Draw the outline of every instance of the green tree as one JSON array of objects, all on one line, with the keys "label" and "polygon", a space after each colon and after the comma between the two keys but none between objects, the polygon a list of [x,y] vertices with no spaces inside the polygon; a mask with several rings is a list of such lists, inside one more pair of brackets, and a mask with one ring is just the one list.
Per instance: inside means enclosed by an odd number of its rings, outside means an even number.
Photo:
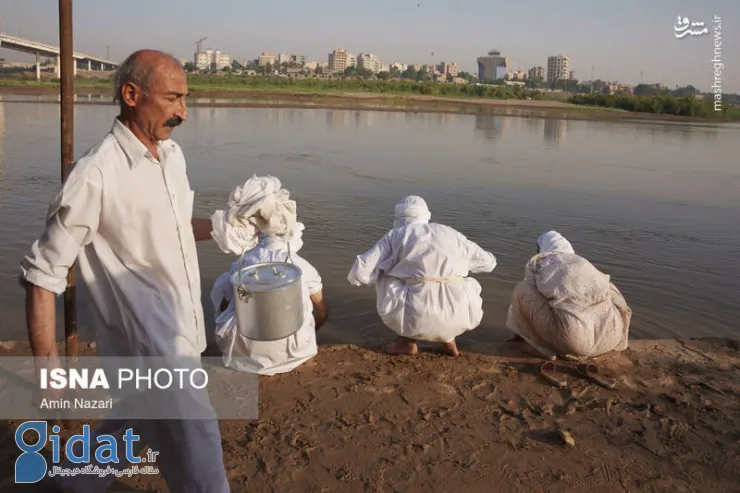
[{"label": "green tree", "polygon": [[452,74],[448,73],[446,76],[446,81],[450,83],[454,82],[454,76],[453,78]]},{"label": "green tree", "polygon": [[403,72],[402,77],[404,78],[412,80],[419,80],[418,77],[419,73],[411,66],[410,66]]}]

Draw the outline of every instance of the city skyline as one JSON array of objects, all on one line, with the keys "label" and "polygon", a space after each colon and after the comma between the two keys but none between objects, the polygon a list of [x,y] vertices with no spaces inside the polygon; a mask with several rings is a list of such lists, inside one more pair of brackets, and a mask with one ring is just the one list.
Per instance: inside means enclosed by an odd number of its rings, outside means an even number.
[{"label": "city skyline", "polygon": [[[578,80],[598,79],[628,83],[661,83],[669,87],[691,85],[708,92],[713,82],[712,55],[712,34],[676,39],[673,29],[678,15],[709,24],[715,14],[723,18],[724,52],[723,91],[740,93],[740,52],[734,52],[732,42],[740,28],[740,2],[717,0],[698,3],[687,0],[657,0],[649,5],[630,0],[617,4],[600,4],[578,0],[561,2],[556,9],[542,0],[518,4],[497,4],[480,0],[425,0],[418,8],[416,0],[379,0],[372,4],[352,5],[333,0],[317,0],[309,5],[298,0],[286,0],[268,5],[236,5],[225,0],[211,0],[206,11],[197,0],[180,0],[176,9],[170,5],[132,0],[125,4],[75,0],[75,50],[104,57],[109,46],[111,58],[121,61],[129,52],[146,47],[159,48],[183,59],[192,60],[193,42],[207,36],[202,48],[219,49],[237,60],[257,58],[264,51],[305,54],[306,60],[327,61],[327,53],[344,46],[351,54],[374,53],[387,65],[397,60],[406,64],[455,61],[461,71],[477,74],[476,59],[495,49],[508,58],[510,70],[527,71],[534,66],[546,67],[548,56],[567,55]],[[58,44],[57,0],[26,0],[0,7],[0,31]],[[0,49],[0,56],[9,60],[28,61],[23,54]],[[149,14],[145,19],[138,15],[138,7]]]}]

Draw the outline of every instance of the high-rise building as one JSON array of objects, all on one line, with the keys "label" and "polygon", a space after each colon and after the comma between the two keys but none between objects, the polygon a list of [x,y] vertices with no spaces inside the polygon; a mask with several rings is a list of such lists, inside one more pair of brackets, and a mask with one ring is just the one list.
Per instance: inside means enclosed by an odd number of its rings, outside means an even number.
[{"label": "high-rise building", "polygon": [[559,80],[569,79],[570,73],[570,57],[563,55],[556,56],[552,56],[548,57],[547,72],[547,83],[554,86]]},{"label": "high-rise building", "polygon": [[501,56],[500,52],[496,50],[490,50],[488,54],[477,59],[478,67],[478,77],[480,82],[491,82],[505,78],[508,71],[508,58]]},{"label": "high-rise building", "polygon": [[340,48],[335,50],[328,55],[328,71],[335,73],[343,73],[347,68],[356,66],[356,58],[344,48]]},{"label": "high-rise building", "polygon": [[545,70],[544,68],[540,66],[535,66],[537,67],[532,67],[528,72],[528,78],[531,80],[544,80],[545,78]]},{"label": "high-rise building", "polygon": [[361,53],[357,59],[357,64],[358,68],[368,70],[373,73],[377,73],[381,71],[382,64],[379,58],[375,55],[371,53]]},{"label": "high-rise building", "polygon": [[231,59],[229,55],[218,50],[208,49],[202,52],[195,53],[194,60],[196,66],[198,70],[220,70],[229,67],[231,64]]}]

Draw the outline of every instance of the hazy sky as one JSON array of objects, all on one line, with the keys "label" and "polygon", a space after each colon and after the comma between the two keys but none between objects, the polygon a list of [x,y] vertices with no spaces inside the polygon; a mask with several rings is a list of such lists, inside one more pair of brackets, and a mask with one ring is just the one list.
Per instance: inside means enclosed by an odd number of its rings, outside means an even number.
[{"label": "hazy sky", "polygon": [[[713,33],[711,21],[715,14],[722,18],[723,59],[725,67],[721,78],[726,92],[740,92],[740,0],[482,0],[420,0],[377,0],[128,0],[122,3],[111,0],[74,0],[75,51],[104,57],[109,44],[111,59],[122,60],[129,52],[141,48],[157,48],[191,60],[194,40],[205,36],[204,48],[221,49],[237,59],[256,58],[263,50],[303,54],[310,60],[326,60],[331,49],[345,47],[353,53],[372,52],[387,63],[395,60],[405,62],[456,61],[462,70],[476,71],[476,57],[496,48],[509,58],[511,68],[525,70],[535,65],[546,66],[547,55],[569,54],[578,80],[590,79],[593,65],[594,77],[638,84],[642,70],[645,83],[660,82],[670,86],[691,84],[706,91],[713,82]],[[0,0],[0,31],[58,44],[57,0]],[[708,35],[676,39],[673,28],[679,15],[707,23]],[[0,57],[16,60],[29,60],[23,54],[0,49]]]}]

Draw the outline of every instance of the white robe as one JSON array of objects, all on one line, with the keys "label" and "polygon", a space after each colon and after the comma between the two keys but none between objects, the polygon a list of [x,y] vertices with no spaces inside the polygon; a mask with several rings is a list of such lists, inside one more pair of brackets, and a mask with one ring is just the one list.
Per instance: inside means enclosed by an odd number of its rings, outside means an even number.
[{"label": "white robe", "polygon": [[470,272],[490,272],[496,267],[496,260],[493,254],[485,251],[453,228],[439,224],[422,222],[409,224],[389,231],[373,248],[358,257],[348,277],[350,283],[357,286],[375,284],[377,296],[377,310],[384,324],[400,336],[416,340],[432,342],[450,342],[459,335],[474,329],[480,324],[483,314],[480,284],[474,279],[467,277]]},{"label": "white robe", "polygon": [[[310,359],[317,354],[315,323],[310,295],[322,291],[322,280],[317,270],[308,262],[297,254],[291,251],[292,262],[302,270],[302,287],[304,302],[304,323],[296,333],[284,339],[266,342],[250,340],[240,334],[238,330],[230,275],[236,271],[239,261],[233,263],[229,272],[222,274],[215,282],[210,296],[216,313],[216,340],[222,352],[224,364],[235,370],[263,375],[273,375],[291,371]],[[276,238],[263,238],[258,246],[245,255],[243,265],[252,265],[265,262],[286,261],[288,252],[284,242]],[[228,307],[221,314],[220,307],[223,298],[229,301]]]}]

